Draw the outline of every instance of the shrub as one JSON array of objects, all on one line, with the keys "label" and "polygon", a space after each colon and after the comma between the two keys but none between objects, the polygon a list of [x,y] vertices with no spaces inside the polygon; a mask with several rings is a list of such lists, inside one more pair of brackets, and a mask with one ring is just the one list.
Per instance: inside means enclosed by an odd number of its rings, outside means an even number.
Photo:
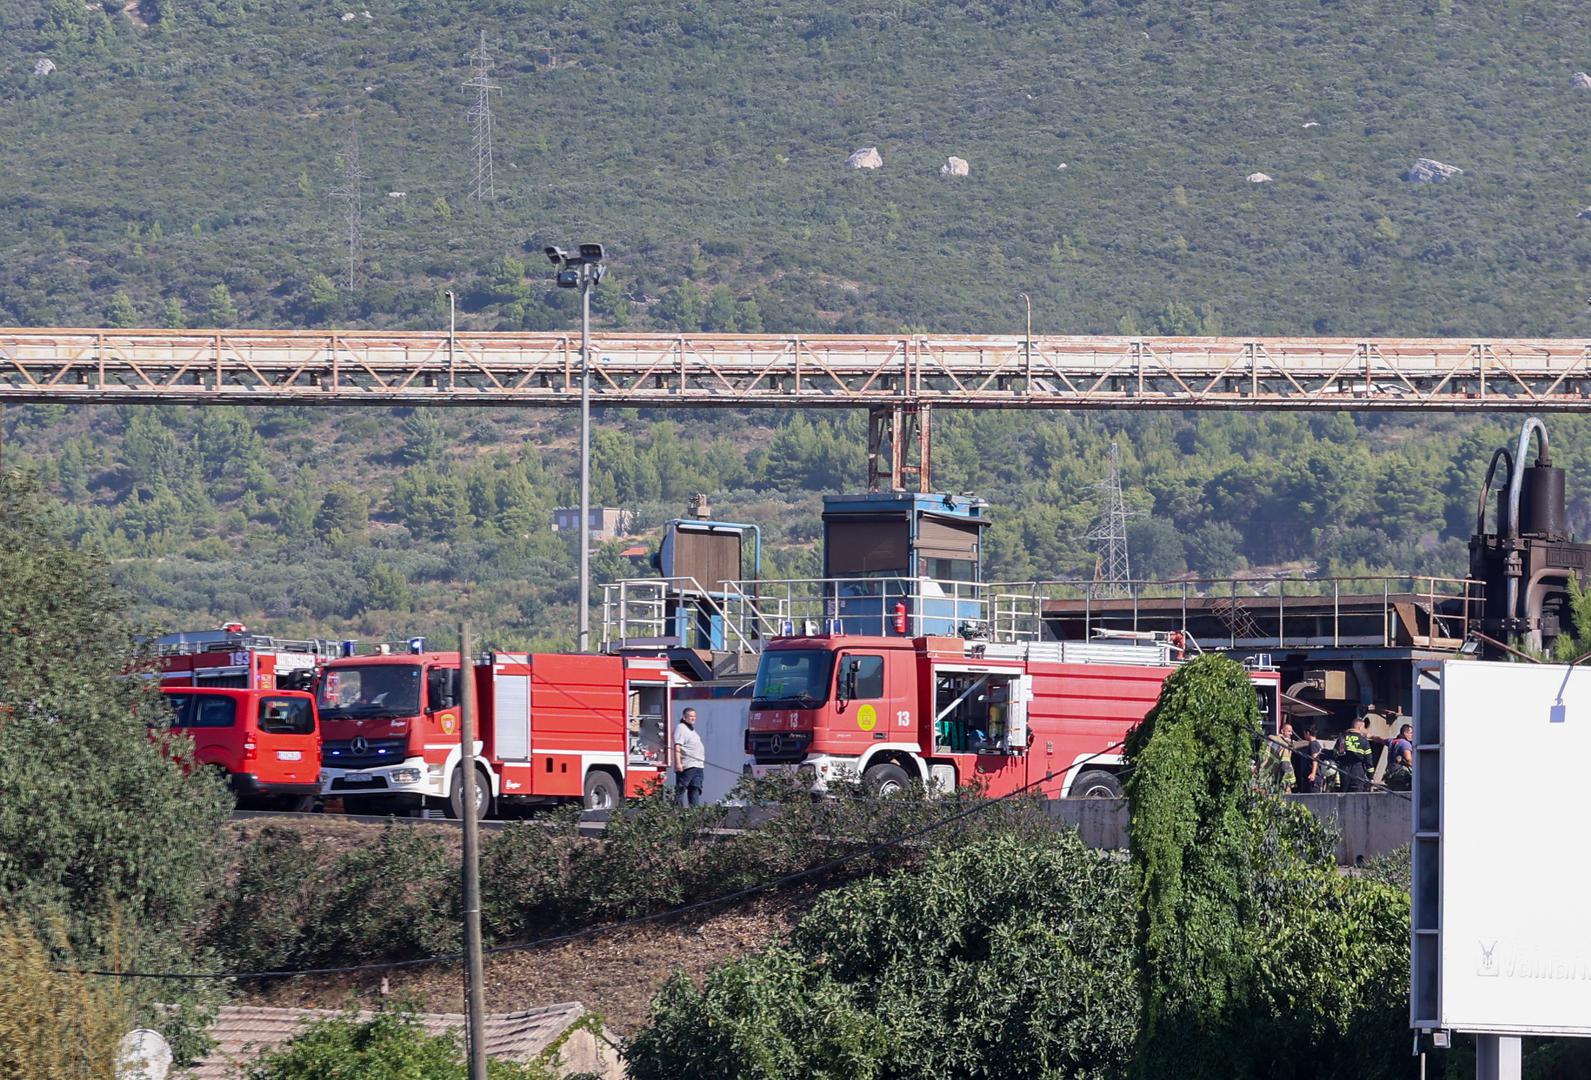
[{"label": "shrub", "polygon": [[459,951],[457,861],[438,838],[404,826],[388,825],[370,842],[329,860],[320,858],[296,832],[270,826],[239,852],[235,882],[214,912],[206,939],[234,970],[281,970],[406,959]]},{"label": "shrub", "polygon": [[0,1077],[4,1080],[75,1080],[88,1076],[114,1076],[119,1039],[130,1028],[128,1006],[116,985],[108,981],[53,973],[53,953],[35,936],[27,921],[11,913],[0,912]]},{"label": "shrub", "polygon": [[632,1075],[639,1080],[686,1075],[760,1078],[977,1075],[1123,1077],[1137,1026],[1129,919],[1130,879],[1119,862],[1086,849],[1072,832],[1052,832],[977,840],[958,850],[931,855],[915,870],[860,882],[826,893],[800,922],[790,943],[718,968],[699,991],[681,976],[667,984],[654,1003],[650,1022],[626,1048]]}]

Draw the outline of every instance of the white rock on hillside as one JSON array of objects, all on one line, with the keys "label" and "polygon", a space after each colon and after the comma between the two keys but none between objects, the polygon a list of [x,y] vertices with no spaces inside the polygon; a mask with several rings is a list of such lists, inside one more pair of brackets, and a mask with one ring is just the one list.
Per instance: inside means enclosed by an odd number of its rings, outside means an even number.
[{"label": "white rock on hillside", "polygon": [[1247,175],[1246,180],[1252,184],[1260,184],[1273,182],[1273,178],[1268,174],[1261,172],[1255,172]]},{"label": "white rock on hillside", "polygon": [[1577,219],[1582,219],[1591,220],[1591,207],[1587,207],[1576,215]]},{"label": "white rock on hillside", "polygon": [[32,69],[35,76],[47,76],[56,70],[56,66],[54,62],[48,58],[39,58]]},{"label": "white rock on hillside", "polygon": [[1320,126],[1319,122],[1315,121],[1307,121],[1302,126],[1303,129],[1308,129]]},{"label": "white rock on hillside", "polygon": [[949,156],[940,169],[941,175],[956,176],[969,176],[969,164],[966,160],[956,156]]},{"label": "white rock on hillside", "polygon": [[1591,74],[1583,72],[1577,72],[1572,76],[1571,83],[1573,87],[1584,90],[1591,90]]},{"label": "white rock on hillside", "polygon": [[1463,169],[1428,158],[1418,158],[1402,176],[1405,181],[1416,183],[1440,182],[1455,176],[1463,175]]},{"label": "white rock on hillside", "polygon": [[882,166],[883,160],[877,147],[865,147],[854,152],[845,160],[848,166],[858,169],[877,169]]},{"label": "white rock on hillside", "polygon": [[352,12],[345,12],[340,17],[340,21],[345,22],[350,22],[356,19],[357,16]]}]

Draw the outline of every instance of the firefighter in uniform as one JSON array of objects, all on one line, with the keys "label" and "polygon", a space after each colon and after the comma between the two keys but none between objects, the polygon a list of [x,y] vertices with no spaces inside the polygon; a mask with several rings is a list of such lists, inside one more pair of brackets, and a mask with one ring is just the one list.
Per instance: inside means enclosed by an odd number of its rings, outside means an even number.
[{"label": "firefighter in uniform", "polygon": [[1342,780],[1342,790],[1346,792],[1365,792],[1370,790],[1370,774],[1374,753],[1370,740],[1366,733],[1366,718],[1361,716],[1354,719],[1349,728],[1342,736],[1337,747],[1337,757]]}]

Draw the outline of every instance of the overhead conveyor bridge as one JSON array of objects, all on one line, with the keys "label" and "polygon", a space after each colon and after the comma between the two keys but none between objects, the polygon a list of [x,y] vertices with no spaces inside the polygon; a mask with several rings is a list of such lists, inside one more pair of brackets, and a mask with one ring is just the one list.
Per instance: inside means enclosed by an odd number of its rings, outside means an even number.
[{"label": "overhead conveyor bridge", "polygon": [[[603,334],[592,336],[592,397],[598,405],[641,407],[857,407],[916,410],[924,408],[1402,410],[1580,410],[1591,404],[1591,341],[1574,339],[1175,338],[1171,337],[897,335],[893,336]],[[0,402],[577,406],[580,394],[580,337],[570,334],[213,330],[0,329]]]}]

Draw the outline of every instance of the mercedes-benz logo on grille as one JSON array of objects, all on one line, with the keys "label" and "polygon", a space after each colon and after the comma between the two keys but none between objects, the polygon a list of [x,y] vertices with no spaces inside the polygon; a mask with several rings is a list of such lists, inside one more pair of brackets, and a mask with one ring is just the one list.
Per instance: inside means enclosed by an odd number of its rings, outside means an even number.
[{"label": "mercedes-benz logo on grille", "polygon": [[770,748],[772,752],[779,752],[782,748],[782,741],[779,735],[774,735],[770,741]]},{"label": "mercedes-benz logo on grille", "polygon": [[367,753],[369,749],[369,744],[365,737],[361,736],[353,739],[350,745],[352,752],[357,755],[363,755]]}]

